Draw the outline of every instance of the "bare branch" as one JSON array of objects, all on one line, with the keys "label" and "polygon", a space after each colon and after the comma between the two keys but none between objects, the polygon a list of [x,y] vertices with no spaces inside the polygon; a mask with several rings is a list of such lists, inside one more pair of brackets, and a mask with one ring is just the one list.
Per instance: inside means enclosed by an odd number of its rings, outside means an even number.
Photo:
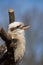
[{"label": "bare branch", "polygon": [[11,39],[9,35],[7,34],[3,28],[0,28],[0,37],[6,42],[10,42],[11,44]]},{"label": "bare branch", "polygon": [[15,21],[14,10],[13,9],[9,9],[8,14],[9,12],[9,23],[11,23]]},{"label": "bare branch", "polygon": [[[2,40],[4,40],[7,47],[7,52],[3,55],[3,57],[0,59],[0,63],[3,63],[4,62],[5,64],[4,65],[13,65],[14,64],[14,50],[13,50],[13,47],[11,47],[11,46],[14,46],[13,44],[10,43],[12,42],[12,40],[11,37],[5,31],[3,28],[0,28],[0,36],[2,38]],[[9,13],[9,24],[15,21],[14,11],[11,8],[8,13]],[[15,42],[17,42],[17,40],[15,39]],[[11,44],[11,46],[10,45]],[[7,60],[6,59],[7,59]],[[6,61],[5,60],[6,60]],[[5,61],[5,62],[4,62]]]}]

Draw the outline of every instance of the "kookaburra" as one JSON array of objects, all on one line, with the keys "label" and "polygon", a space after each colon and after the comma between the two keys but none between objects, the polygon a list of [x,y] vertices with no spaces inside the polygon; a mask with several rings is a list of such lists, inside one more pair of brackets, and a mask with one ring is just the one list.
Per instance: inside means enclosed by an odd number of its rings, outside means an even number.
[{"label": "kookaburra", "polygon": [[[12,40],[11,46],[13,46],[14,51],[14,56],[15,62],[19,62],[23,57],[25,52],[25,42],[26,44],[25,39],[25,30],[29,28],[31,26],[25,25],[21,22],[14,22],[10,24],[9,23],[8,29],[8,33],[11,37],[13,41]],[[14,41],[14,39],[15,39],[19,40],[15,43]],[[14,43],[16,46],[16,48],[14,47]],[[13,45],[12,44],[13,42]]]}]

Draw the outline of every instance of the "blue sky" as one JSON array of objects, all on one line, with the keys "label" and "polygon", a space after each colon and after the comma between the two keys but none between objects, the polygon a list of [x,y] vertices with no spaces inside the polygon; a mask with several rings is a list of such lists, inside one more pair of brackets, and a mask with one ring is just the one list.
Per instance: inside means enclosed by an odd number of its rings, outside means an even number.
[{"label": "blue sky", "polygon": [[23,12],[27,9],[30,9],[34,6],[38,7],[41,11],[43,8],[43,1],[41,0],[0,0],[0,20],[1,22],[0,23],[3,27],[4,23],[3,25],[4,22],[7,23],[7,22],[4,21],[6,20],[8,21],[8,11],[10,8],[14,9],[15,13],[16,20],[20,20],[20,17]]},{"label": "blue sky", "polygon": [[[16,20],[19,21],[21,20],[21,16],[25,11],[29,9],[29,10],[33,8],[35,6],[40,10],[38,11],[43,11],[43,0],[0,0],[0,27],[2,27],[3,25],[4,29],[7,29],[8,23],[9,22],[8,11],[10,8],[14,9],[15,15]],[[35,50],[37,53],[37,49],[36,48],[40,47],[42,49],[39,44],[39,46],[38,47],[36,43],[36,45]],[[37,24],[38,26],[37,22],[35,26],[35,23],[34,24],[35,27]],[[38,50],[40,50],[39,48]],[[34,27],[34,29],[35,29],[35,28]],[[41,42],[40,41],[40,43],[41,43]],[[40,53],[40,52],[39,51],[39,53]],[[37,54],[36,53],[36,55],[37,55]]]}]

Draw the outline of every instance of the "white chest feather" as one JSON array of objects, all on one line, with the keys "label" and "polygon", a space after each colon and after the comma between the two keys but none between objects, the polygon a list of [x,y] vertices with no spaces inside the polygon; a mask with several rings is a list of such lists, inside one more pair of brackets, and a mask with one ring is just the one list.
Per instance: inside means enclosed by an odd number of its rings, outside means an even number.
[{"label": "white chest feather", "polygon": [[17,44],[18,44],[16,49],[15,50],[14,54],[15,62],[19,60],[21,60],[24,55],[25,51],[25,39],[21,38],[23,39],[19,40]]}]

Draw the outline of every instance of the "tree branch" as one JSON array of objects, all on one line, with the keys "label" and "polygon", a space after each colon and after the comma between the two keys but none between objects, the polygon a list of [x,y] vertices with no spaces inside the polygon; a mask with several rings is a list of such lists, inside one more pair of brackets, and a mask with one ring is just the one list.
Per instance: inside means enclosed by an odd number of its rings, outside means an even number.
[{"label": "tree branch", "polygon": [[7,34],[3,28],[0,28],[0,37],[6,42],[10,42],[11,44],[11,37]]},{"label": "tree branch", "polygon": [[[13,50],[13,47],[10,47],[10,44],[11,44],[12,40],[11,37],[5,31],[3,28],[0,28],[0,36],[2,38],[2,40],[4,40],[7,47],[7,53],[6,54],[4,54],[4,56],[0,59],[0,63],[4,62],[4,60],[6,60],[6,57],[7,57],[7,61],[5,61],[5,64],[4,65],[13,65],[14,64],[14,50]],[[14,11],[11,8],[8,13],[9,13],[9,24],[15,21]],[[17,40],[15,39],[15,42],[17,42]],[[3,60],[3,59],[5,59]],[[14,45],[13,46],[14,46]]]},{"label": "tree branch", "polygon": [[9,9],[8,14],[9,12],[9,23],[11,23],[15,21],[14,10],[13,9]]}]

